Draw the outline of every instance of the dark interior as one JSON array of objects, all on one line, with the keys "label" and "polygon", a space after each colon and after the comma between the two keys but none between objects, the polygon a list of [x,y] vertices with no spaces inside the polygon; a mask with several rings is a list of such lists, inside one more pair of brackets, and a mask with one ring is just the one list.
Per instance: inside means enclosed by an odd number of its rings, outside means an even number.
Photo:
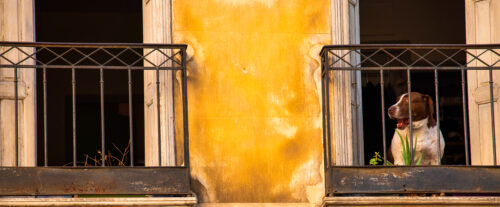
[{"label": "dark interior", "polygon": [[[465,44],[465,1],[443,0],[439,1],[429,0],[365,0],[360,2],[360,35],[361,43],[372,44],[430,44],[434,43],[445,44]],[[446,144],[442,164],[465,164],[465,150],[463,124],[461,77],[460,72],[444,72],[439,72],[440,122],[441,128]],[[364,140],[365,163],[368,164],[375,152],[383,152],[380,87],[379,72],[364,72],[362,74],[363,100]],[[397,96],[407,92],[407,73],[402,71],[386,71],[384,76],[385,110],[395,103]],[[434,72],[411,72],[412,91],[420,92],[435,97]],[[387,148],[390,144],[396,127],[396,121],[390,120],[386,112],[385,117],[386,122]],[[465,56],[462,56],[459,61],[465,61]],[[432,55],[428,57],[432,59]]]},{"label": "dark interior", "polygon": [[[93,0],[79,1],[57,0],[35,0],[36,42],[123,43],[142,43],[142,2],[135,0]],[[47,73],[47,102],[48,166],[72,165],[72,103],[71,70],[48,68]],[[86,156],[93,157],[99,157],[98,152],[101,148],[100,101],[99,76],[99,70],[76,70],[76,99],[77,165],[85,165]],[[126,70],[104,72],[104,87],[106,151],[117,157],[121,157],[120,153],[114,146],[123,151],[129,144],[128,75]],[[144,136],[143,75],[142,71],[133,71],[132,75],[134,150],[134,165],[144,165]],[[42,71],[38,70],[37,75],[38,147],[37,151],[38,165],[44,165],[43,124],[43,98]],[[40,53],[37,58],[49,58],[48,54]],[[95,165],[93,161],[87,160],[87,166]],[[125,163],[130,164],[127,157]]]}]

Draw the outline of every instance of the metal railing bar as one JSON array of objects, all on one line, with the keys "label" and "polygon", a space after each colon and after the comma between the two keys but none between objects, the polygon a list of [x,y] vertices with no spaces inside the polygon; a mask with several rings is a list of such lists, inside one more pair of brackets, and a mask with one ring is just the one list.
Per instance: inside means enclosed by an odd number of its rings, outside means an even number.
[{"label": "metal railing bar", "polygon": [[356,67],[354,66],[350,63],[351,62],[345,60],[344,57],[350,54],[351,51],[350,51],[346,52],[346,53],[341,56],[343,57],[341,57],[335,53],[329,53],[331,54],[335,57],[339,58],[331,64],[332,66],[338,62],[342,61],[343,62],[351,67]]},{"label": "metal railing bar", "polygon": [[393,55],[386,50],[385,49],[383,50],[382,51],[392,57],[393,58],[386,63],[381,66],[381,67],[385,67],[389,64],[395,60],[396,60],[405,66],[408,67],[409,65],[399,59],[399,57],[403,54],[409,50],[407,49],[406,49],[402,52],[396,56]]},{"label": "metal railing bar", "polygon": [[3,55],[6,54],[11,50],[15,48],[13,47],[11,47],[9,48],[5,51],[2,53],[0,53],[0,57],[4,59],[10,63],[12,65],[16,65],[16,63],[15,63]]},{"label": "metal railing bar", "polygon": [[[489,49],[492,53],[496,54],[497,57],[500,57],[500,54],[498,53],[493,49]],[[492,64],[490,65],[493,66],[500,62],[500,58],[497,58],[499,59]]]},{"label": "metal railing bar", "polygon": [[104,167],[106,162],[106,157],[105,138],[105,117],[104,98],[104,76],[102,67],[100,70],[100,82],[99,80],[100,88],[100,105],[101,111],[100,109],[101,115],[100,119],[101,123],[101,149],[102,155],[101,153],[102,159],[102,161],[101,166]]},{"label": "metal railing bar", "polygon": [[492,70],[489,70],[489,85],[490,101],[491,119],[492,134],[493,160],[494,163],[492,164],[495,166],[497,165],[496,148],[496,141],[495,122],[494,103],[493,84],[494,84],[493,79],[493,75]]},{"label": "metal railing bar", "polygon": [[456,51],[456,52],[451,55],[447,55],[444,53],[439,49],[437,50],[436,51],[446,57],[446,59],[436,65],[439,66],[443,64],[447,61],[450,60],[456,64],[457,64],[457,68],[459,66],[462,66],[462,64],[457,62],[454,58],[456,55],[463,51],[463,49],[460,49]]},{"label": "metal railing bar", "polygon": [[73,130],[72,128],[73,134],[73,166],[75,166],[77,165],[76,160],[77,153],[76,134],[76,76],[75,72],[76,74],[75,68],[72,68],[72,124]]},{"label": "metal railing bar", "polygon": [[132,78],[131,71],[132,70],[128,69],[128,99],[129,107],[128,105],[129,115],[129,136],[130,156],[130,166],[134,166],[134,150],[133,127],[133,119],[132,100]]},{"label": "metal railing bar", "polygon": [[86,59],[88,59],[95,63],[97,65],[102,65],[99,62],[92,58],[90,56],[101,50],[101,48],[95,48],[94,51],[93,51],[87,55],[76,48],[74,50],[84,56],[85,57],[83,57],[78,61],[73,64],[74,65],[78,65],[78,64]]},{"label": "metal railing bar", "polygon": [[[153,53],[156,49],[157,48],[147,48],[151,50],[152,51],[150,51],[146,54],[145,55],[141,55],[141,54],[134,50],[129,50],[131,51],[140,57],[140,58],[131,64],[129,65],[134,65],[141,61],[146,61],[150,64],[155,67],[155,71],[158,66],[158,65],[152,62],[146,58],[149,55]],[[144,49],[146,49],[145,47]]]},{"label": "metal railing bar", "polygon": [[20,42],[0,41],[0,46],[11,46],[34,47],[67,47],[90,48],[100,47],[115,48],[149,48],[158,47],[173,48],[178,49],[187,48],[187,45],[183,44],[162,44],[140,43],[74,43],[70,42],[66,43],[58,42]]},{"label": "metal railing bar", "polygon": [[125,49],[121,51],[117,54],[115,55],[111,53],[107,50],[108,48],[102,50],[111,56],[111,59],[110,59],[101,65],[106,65],[110,62],[116,59],[117,60],[121,63],[125,65],[129,65],[128,64],[124,62],[124,61],[117,57],[122,54],[126,51],[128,50]]},{"label": "metal railing bar", "polygon": [[[187,54],[185,49],[181,49],[181,53],[182,65],[183,68],[182,73],[182,87],[183,109],[183,124],[184,146],[184,163],[186,168],[190,169],[189,138],[189,131],[188,110],[188,106],[187,85],[187,66],[186,64]],[[188,178],[188,182],[190,182],[189,176]]]},{"label": "metal railing bar", "polygon": [[31,55],[27,53],[23,50],[19,48],[15,48],[19,51],[27,56],[27,57],[19,61],[15,64],[19,65],[23,62],[29,59],[32,59],[39,63],[43,64],[42,62],[35,58],[34,57],[37,53],[43,49],[44,48],[40,48],[34,51]]},{"label": "metal railing bar", "polygon": [[409,68],[407,71],[407,84],[408,94],[408,98],[409,112],[408,110],[409,116],[409,136],[410,144],[409,142],[410,150],[410,165],[413,165],[414,160],[413,157],[414,156],[413,151],[413,122],[412,113],[411,94],[411,71]]},{"label": "metal railing bar", "polygon": [[[80,69],[100,69],[101,67],[106,70],[126,70],[130,68],[132,70],[158,70],[162,71],[167,70],[182,70],[182,67],[165,67],[143,66],[102,66],[94,65],[96,66],[88,65],[52,65],[47,65],[47,69],[51,70],[52,69],[73,69],[71,68]],[[39,65],[19,65],[18,68],[43,68],[43,66]],[[7,68],[13,68],[16,66],[10,65],[0,64],[0,67]]]},{"label": "metal railing bar", "polygon": [[48,165],[48,149],[47,130],[47,124],[48,126],[47,119],[47,86],[46,71],[46,67],[44,67],[43,70],[43,106],[44,106],[43,110],[44,130],[43,129],[44,136],[44,166],[47,167]]},{"label": "metal railing bar", "polygon": [[[441,137],[440,124],[440,109],[439,90],[439,82],[438,71],[436,68],[434,71],[434,85],[435,89],[436,111],[436,118],[437,142],[438,161],[438,165],[441,165],[441,145],[440,141]],[[431,99],[431,97],[428,98]],[[428,117],[431,118],[433,117]]]},{"label": "metal railing bar", "polygon": [[330,72],[327,72],[326,77],[326,81],[325,79],[326,85],[325,91],[326,89],[326,122],[327,128],[326,126],[327,138],[327,157],[329,158],[329,162],[328,164],[329,168],[332,164],[331,157],[331,137],[330,126],[331,128],[330,119],[330,106],[329,99],[330,91],[329,86],[330,80],[329,82],[330,76]]},{"label": "metal railing bar", "polygon": [[160,99],[160,85],[159,70],[156,70],[156,92],[157,110],[157,127],[158,133],[157,131],[158,139],[158,166],[162,166],[162,155],[161,150],[162,146],[161,135],[161,126]]},{"label": "metal railing bar", "polygon": [[368,60],[379,67],[382,67],[382,65],[381,65],[375,61],[371,59],[371,58],[382,50],[380,47],[379,49],[378,49],[374,52],[372,53],[368,56],[364,55],[361,51],[353,50],[357,53],[362,57],[363,57],[359,64],[356,66],[362,66],[362,64]]},{"label": "metal railing bar", "polygon": [[327,145],[326,140],[327,139],[326,130],[327,125],[326,124],[326,112],[325,114],[326,109],[325,105],[326,99],[326,92],[325,88],[326,86],[325,79],[324,75],[328,70],[325,69],[326,66],[325,61],[325,55],[321,56],[322,66],[321,65],[322,70],[323,78],[321,79],[322,83],[321,87],[322,91],[322,124],[323,126],[322,131],[323,151],[324,159],[323,159],[325,168],[324,166],[325,176],[329,165],[326,163],[329,163],[329,157],[324,155],[327,155],[327,151],[326,146]]},{"label": "metal railing bar", "polygon": [[60,54],[59,54],[48,48],[45,49],[50,52],[54,55],[57,56],[49,61],[50,62],[48,62],[44,64],[49,65],[53,62],[59,59],[63,60],[64,61],[69,65],[75,65],[73,64],[69,61],[63,57],[66,54],[72,51],[73,49],[74,48],[69,48],[69,49]]},{"label": "metal railing bar", "polygon": [[14,91],[15,97],[14,101],[15,109],[15,145],[16,161],[16,165],[14,166],[20,166],[19,161],[19,119],[18,98],[19,100],[18,93],[18,69],[16,66],[14,69]]},{"label": "metal railing bar", "polygon": [[489,49],[489,51],[495,54],[496,54],[496,56],[498,60],[491,64],[490,66],[493,66],[500,62],[500,54],[493,50],[494,49]]},{"label": "metal railing bar", "polygon": [[489,65],[489,64],[485,62],[481,59],[480,58],[481,55],[485,54],[488,50],[486,50],[482,51],[479,55],[476,56],[474,55],[470,52],[466,50],[465,51],[466,53],[473,57],[472,60],[469,61],[465,64],[467,65],[474,61],[475,60],[476,60],[482,63],[485,67],[490,67],[494,65]]},{"label": "metal railing bar", "polygon": [[169,55],[165,53],[160,49],[158,49],[159,52],[164,55],[167,59],[159,64],[157,65],[160,66],[161,66],[166,63],[170,60],[172,60],[173,63],[178,63],[176,64],[181,65],[181,63],[175,60],[174,57],[178,55],[182,51],[179,51],[171,55]]},{"label": "metal railing bar", "polygon": [[325,45],[322,50],[320,54],[322,54],[326,51],[333,50],[358,49],[377,49],[381,48],[392,49],[403,49],[407,48],[424,49],[438,48],[445,49],[481,49],[496,48],[500,48],[500,44],[352,44],[348,45]]},{"label": "metal railing bar", "polygon": [[465,84],[465,70],[462,66],[461,69],[461,78],[462,98],[462,103],[463,109],[462,107],[464,119],[464,133],[465,151],[466,161],[466,165],[470,165],[469,144],[468,124],[469,123],[467,109],[467,101],[465,97],[467,90]]},{"label": "metal railing bar", "polygon": [[[404,71],[408,69],[415,70],[423,70],[432,71],[437,68],[439,70],[457,71],[461,70],[460,67],[456,66],[437,67],[427,66],[417,66],[409,67],[395,66],[393,67],[384,67],[383,69],[386,71],[393,71],[397,70]],[[343,67],[341,66],[337,67],[337,66],[333,68],[329,68],[329,70],[349,70],[370,71],[377,71],[381,70],[382,67],[361,67],[363,68],[355,67]],[[479,70],[500,70],[500,66],[496,66],[498,67],[467,67],[463,69],[466,70],[472,70],[470,71]]]},{"label": "metal railing bar", "polygon": [[411,49],[409,49],[409,51],[419,57],[419,58],[410,64],[409,66],[413,66],[414,65],[421,60],[422,60],[429,64],[430,66],[435,67],[436,65],[426,59],[426,57],[434,51],[437,49],[433,48],[427,52],[423,55],[422,55],[418,53],[413,50],[414,48]]},{"label": "metal railing bar", "polygon": [[384,87],[384,71],[382,70],[380,70],[380,83],[381,101],[381,108],[382,126],[383,144],[383,165],[387,165],[387,155],[388,157],[386,143],[387,142],[386,133],[385,128],[386,130],[385,115],[385,103],[384,96],[385,98]]}]

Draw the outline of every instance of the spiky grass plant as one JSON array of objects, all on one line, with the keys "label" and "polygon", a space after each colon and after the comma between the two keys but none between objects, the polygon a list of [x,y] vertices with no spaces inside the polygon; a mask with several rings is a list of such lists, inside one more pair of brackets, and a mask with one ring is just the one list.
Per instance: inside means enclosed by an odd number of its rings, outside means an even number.
[{"label": "spiky grass plant", "polygon": [[[415,142],[412,149],[411,150],[409,145],[410,143],[407,134],[403,140],[403,136],[400,134],[399,130],[396,129],[395,132],[396,131],[400,139],[402,146],[402,152],[401,152],[403,159],[403,165],[412,165],[415,158],[415,156],[417,145],[417,141],[418,137],[416,135],[415,138]],[[415,163],[415,165],[420,165],[422,157],[422,154],[420,154],[420,155]]]},{"label": "spiky grass plant", "polygon": [[[408,166],[413,164],[412,162],[415,158],[416,149],[417,147],[417,136],[415,136],[415,143],[414,143],[412,151],[410,151],[410,145],[409,147],[410,142],[407,135],[403,140],[403,136],[400,133],[398,129],[395,129],[400,139],[402,145],[402,149],[401,153],[403,158],[403,165],[407,165]],[[383,158],[380,154],[379,152],[375,152],[375,154],[369,161],[370,165],[377,165],[383,161],[382,158]],[[422,157],[421,153],[420,155],[415,163],[415,165],[420,165]],[[388,159],[386,165],[393,165]]]}]

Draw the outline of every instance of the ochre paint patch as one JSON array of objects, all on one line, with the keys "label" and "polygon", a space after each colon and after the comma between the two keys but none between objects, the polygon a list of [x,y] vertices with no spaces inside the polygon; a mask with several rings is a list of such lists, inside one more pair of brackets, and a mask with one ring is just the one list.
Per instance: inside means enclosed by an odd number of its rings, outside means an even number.
[{"label": "ochre paint patch", "polygon": [[323,194],[321,122],[318,86],[319,82],[319,56],[312,47],[330,43],[329,0],[257,0],[174,0],[173,15],[174,43],[188,43],[193,51],[193,56],[188,63],[189,74],[188,79],[190,146],[192,170],[196,190],[201,200],[211,202],[319,202]]}]

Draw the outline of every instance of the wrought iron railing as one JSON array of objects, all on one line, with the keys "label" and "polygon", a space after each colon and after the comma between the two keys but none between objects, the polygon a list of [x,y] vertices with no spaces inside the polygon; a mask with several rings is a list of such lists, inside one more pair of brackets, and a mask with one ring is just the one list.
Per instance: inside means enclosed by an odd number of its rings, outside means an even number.
[{"label": "wrought iron railing", "polygon": [[[15,161],[12,167],[0,166],[0,195],[48,195],[123,194],[190,194],[189,155],[189,144],[187,104],[186,45],[174,44],[124,44],[46,43],[6,42],[0,42],[0,69],[3,76],[11,76],[14,105],[15,129]],[[158,163],[162,163],[162,134],[161,125],[168,124],[160,119],[160,106],[160,96],[166,96],[160,93],[160,77],[166,71],[172,71],[174,77],[179,77],[177,88],[179,92],[171,93],[173,97],[165,97],[172,100],[173,104],[178,103],[174,114],[176,120],[180,120],[175,132],[181,141],[183,161],[170,166],[144,167],[134,166],[134,141],[133,124],[135,120],[133,116],[132,84],[132,75],[134,71],[148,71],[156,80],[155,98],[156,102],[156,116],[151,119],[156,121],[158,144]],[[48,137],[50,133],[47,128],[48,121],[47,104],[47,83],[47,71],[71,71],[71,81],[71,111],[72,135],[70,139],[72,143],[72,161],[70,166],[53,167],[48,165]],[[127,73],[128,80],[129,148],[129,166],[119,167],[107,165],[106,140],[105,103],[105,97],[104,88],[106,84],[104,73],[111,70]],[[78,97],[75,90],[78,84],[76,77],[76,71],[87,71],[89,70],[99,71],[99,80],[94,82],[99,88],[99,107],[94,110],[100,112],[100,134],[101,144],[95,148],[99,152],[97,165],[89,167],[79,164],[77,152],[77,131],[76,118],[78,114],[76,105]],[[21,72],[41,70],[41,87],[37,88],[38,94],[43,96],[42,102],[43,110],[38,110],[37,116],[43,116],[43,136],[38,137],[43,145],[43,165],[39,167],[25,167],[20,164],[19,155],[19,138],[22,127],[35,127],[24,125],[20,127],[20,88],[19,84]],[[58,149],[57,145],[50,149]],[[27,139],[37,139],[35,136]],[[90,125],[95,123],[84,123]]]},{"label": "wrought iron railing", "polygon": [[[497,166],[496,139],[499,128],[496,124],[499,111],[495,112],[494,99],[496,95],[494,81],[495,74],[500,68],[500,45],[333,45],[324,47],[321,52],[322,64],[323,149],[325,160],[326,195],[343,194],[357,194],[361,193],[374,194],[401,193],[500,193],[500,170]],[[411,100],[411,92],[420,90],[418,84],[412,84],[413,76],[419,73],[426,73],[433,83],[432,87],[434,96],[437,125],[436,129],[439,137],[441,128],[440,121],[440,103],[439,82],[440,78],[439,74],[446,71],[455,71],[454,75],[458,76],[461,80],[457,89],[461,91],[461,98],[462,114],[453,114],[463,120],[463,126],[454,126],[459,128],[463,128],[465,161],[465,165],[445,165],[440,162],[436,165],[428,166],[417,165],[413,159],[411,166],[390,166],[387,160],[388,155],[386,110],[390,105],[385,100],[384,82],[387,82],[388,73],[398,72],[406,84],[403,92],[408,92],[408,100]],[[376,77],[380,90],[380,113],[381,131],[380,135],[370,135],[380,137],[383,147],[381,154],[382,165],[376,166],[341,166],[337,164],[332,156],[333,139],[332,131],[337,130],[331,126],[332,115],[331,111],[336,97],[332,97],[332,83],[345,80],[334,79],[333,77],[349,77],[353,78],[360,73],[371,73],[371,78]],[[493,162],[490,166],[471,165],[470,144],[470,124],[468,105],[468,97],[473,94],[468,94],[467,75],[473,71],[484,71],[483,78],[487,80],[487,107],[489,116],[482,117],[487,119],[491,131],[483,132],[491,136],[491,154]],[[412,127],[408,127],[410,136],[409,148],[413,149],[414,137],[412,133]],[[411,101],[409,101],[409,126],[413,126]],[[437,151],[442,154],[439,140],[435,145]],[[343,73],[343,76],[335,76],[335,73]]]}]

